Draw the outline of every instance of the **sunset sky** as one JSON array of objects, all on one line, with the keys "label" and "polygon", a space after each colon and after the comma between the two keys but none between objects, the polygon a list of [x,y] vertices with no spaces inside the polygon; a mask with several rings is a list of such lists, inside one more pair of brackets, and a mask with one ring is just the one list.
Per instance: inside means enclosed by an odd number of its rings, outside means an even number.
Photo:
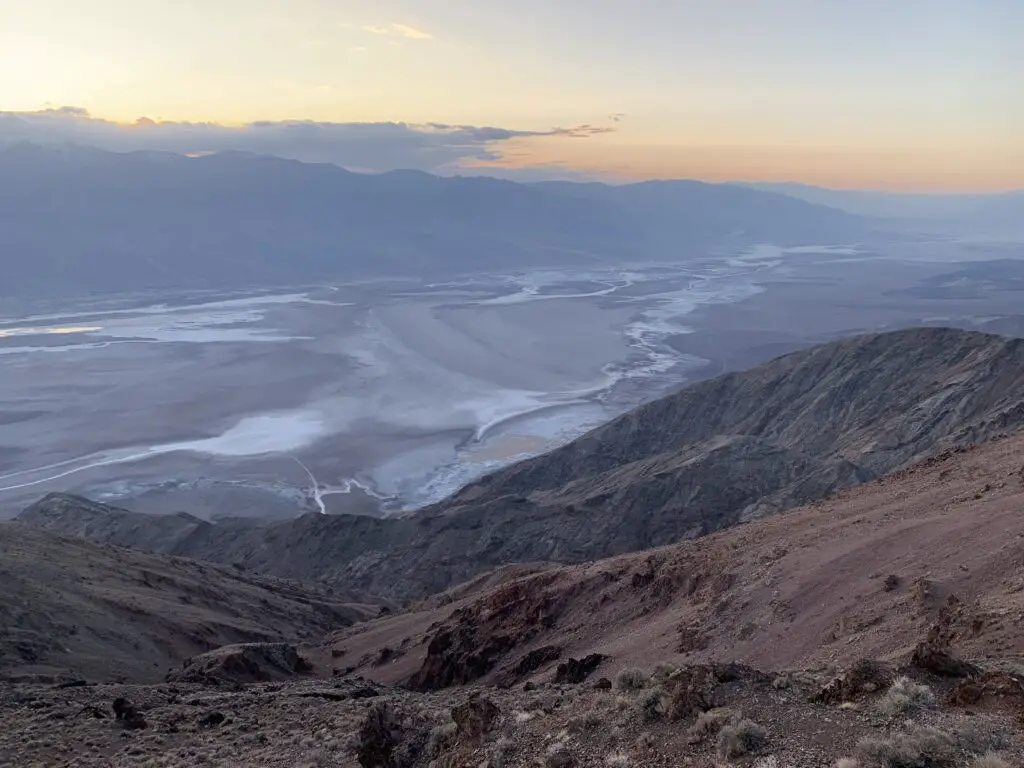
[{"label": "sunset sky", "polygon": [[335,0],[0,0],[0,139],[68,140],[114,148],[149,148],[200,151],[235,148],[334,162],[366,171],[408,166],[444,173],[486,170],[514,177],[631,179],[681,177],[715,180],[796,180],[828,186],[934,190],[992,190],[1024,187],[1024,2],[1017,0],[678,0]]}]

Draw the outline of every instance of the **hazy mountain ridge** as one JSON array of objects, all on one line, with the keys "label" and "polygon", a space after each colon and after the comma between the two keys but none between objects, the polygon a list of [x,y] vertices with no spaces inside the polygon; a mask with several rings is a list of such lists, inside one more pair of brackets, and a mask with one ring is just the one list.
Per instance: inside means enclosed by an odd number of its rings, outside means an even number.
[{"label": "hazy mountain ridge", "polygon": [[871,190],[848,190],[832,189],[792,182],[782,183],[740,183],[746,187],[763,191],[776,192],[798,199],[864,216],[901,221],[934,230],[968,234],[1020,237],[1024,234],[1024,190],[984,193],[906,193]]},{"label": "hazy mountain ridge", "polygon": [[[794,353],[753,369],[703,382],[633,411],[551,453],[516,464],[473,483],[443,503],[397,519],[313,515],[264,527],[207,525],[161,544],[146,532],[146,516],[100,509],[104,524],[93,524],[84,535],[128,545],[141,541],[167,552],[245,566],[293,578],[317,579],[400,600],[440,590],[502,564],[548,561],[574,563],[652,547],[696,536],[821,497],[837,489],[875,478],[943,448],[977,441],[1024,426],[1024,341],[942,328],[924,328],[858,337]],[[22,514],[22,521],[81,533],[73,499],[51,495]]]},{"label": "hazy mountain ridge", "polygon": [[522,184],[483,177],[442,178],[412,171],[363,176],[337,167],[234,152],[195,157],[155,152],[114,153],[74,146],[46,147],[20,143],[0,151],[0,232],[8,258],[2,292],[10,296],[47,296],[154,289],[234,288],[394,276],[423,276],[498,269],[638,260],[686,260],[696,248],[764,242],[786,245],[854,242],[869,235],[873,225],[859,217],[771,192],[695,182],[651,182],[615,187],[598,184]]}]

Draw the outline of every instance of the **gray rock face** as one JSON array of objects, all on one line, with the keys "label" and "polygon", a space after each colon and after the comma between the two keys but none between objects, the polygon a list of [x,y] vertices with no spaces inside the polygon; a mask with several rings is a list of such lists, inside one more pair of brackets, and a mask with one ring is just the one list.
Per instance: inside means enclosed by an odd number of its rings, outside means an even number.
[{"label": "gray rock face", "polygon": [[308,666],[298,653],[294,646],[284,643],[246,643],[225,646],[189,659],[179,670],[175,670],[167,675],[167,682],[186,682],[206,684],[242,684],[289,679],[308,671]]},{"label": "gray rock face", "polygon": [[698,536],[819,498],[838,489],[870,480],[939,451],[1018,429],[1024,422],[1024,341],[941,328],[924,328],[858,337],[787,355],[751,370],[703,382],[639,408],[553,452],[516,464],[475,482],[442,503],[398,519],[313,515],[260,528],[207,525],[158,540],[146,532],[148,517],[117,511],[124,521],[80,528],[73,498],[50,496],[24,512],[21,520],[123,544],[138,541],[160,551],[231,563],[294,578],[317,579],[402,600],[442,590],[485,570],[507,563],[551,561],[573,563],[656,546]]}]

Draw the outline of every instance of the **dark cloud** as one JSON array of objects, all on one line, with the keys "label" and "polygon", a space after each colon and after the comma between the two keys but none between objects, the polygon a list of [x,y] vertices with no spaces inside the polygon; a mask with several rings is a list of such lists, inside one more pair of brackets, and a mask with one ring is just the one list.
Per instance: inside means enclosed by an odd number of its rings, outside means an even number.
[{"label": "dark cloud", "polygon": [[443,124],[371,123],[338,123],[301,120],[281,121],[256,121],[239,127],[209,123],[156,121],[142,116],[134,124],[123,124],[97,118],[80,108],[65,107],[34,112],[0,112],[0,146],[23,141],[46,143],[77,143],[114,151],[155,150],[192,154],[234,150],[274,155],[310,162],[326,162],[360,170],[379,171],[408,168],[441,173],[456,172],[467,166],[500,160],[502,143],[523,138],[584,138],[615,130],[609,127],[587,125],[546,130],[516,130],[499,127]]}]

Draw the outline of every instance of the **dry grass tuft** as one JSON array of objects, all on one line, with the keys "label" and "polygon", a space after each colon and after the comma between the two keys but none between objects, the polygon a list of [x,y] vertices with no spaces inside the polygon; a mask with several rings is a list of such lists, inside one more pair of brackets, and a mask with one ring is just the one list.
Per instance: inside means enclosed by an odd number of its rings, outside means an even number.
[{"label": "dry grass tuft", "polygon": [[665,715],[668,710],[669,704],[669,700],[663,688],[659,686],[646,692],[640,698],[637,704],[640,719],[643,723],[648,724],[661,720]]},{"label": "dry grass tuft", "polygon": [[990,754],[1008,748],[1012,743],[1007,732],[998,726],[988,725],[976,721],[972,719],[958,727],[956,735],[956,743],[967,752],[973,755]]},{"label": "dry grass tuft", "polygon": [[654,669],[652,676],[655,682],[659,684],[663,684],[668,680],[671,675],[680,668],[674,664],[664,662],[658,664]]},{"label": "dry grass tuft", "polygon": [[761,748],[767,741],[767,732],[762,726],[747,719],[725,725],[719,732],[717,748],[719,756],[724,759],[730,759],[748,754]]},{"label": "dry grass tuft", "polygon": [[569,768],[574,764],[575,760],[564,739],[560,739],[549,746],[545,752],[544,763],[545,768]]},{"label": "dry grass tuft", "polygon": [[1010,764],[996,755],[990,753],[978,758],[972,762],[970,768],[1010,768]]},{"label": "dry grass tuft", "polygon": [[856,746],[861,759],[866,765],[878,768],[938,768],[953,764],[955,754],[953,741],[948,734],[933,728],[919,728],[913,731],[896,734],[886,738],[867,737],[860,740]]},{"label": "dry grass tuft", "polygon": [[515,750],[515,744],[513,740],[506,737],[501,737],[495,744],[490,756],[490,765],[494,768],[506,768],[509,764],[511,758]]},{"label": "dry grass tuft", "polygon": [[427,755],[432,758],[437,756],[442,752],[449,748],[456,740],[458,728],[454,722],[449,722],[432,729],[429,735],[427,745]]},{"label": "dry grass tuft", "polygon": [[604,716],[597,710],[591,710],[572,718],[566,724],[566,729],[571,733],[578,733],[597,730],[604,725]]},{"label": "dry grass tuft", "polygon": [[717,708],[701,713],[687,732],[687,739],[690,744],[698,744],[711,737],[715,737],[725,725],[738,719],[730,708]]},{"label": "dry grass tuft", "polygon": [[627,668],[620,671],[616,679],[616,686],[618,690],[628,692],[633,692],[641,690],[646,687],[649,681],[648,675],[643,671],[637,668]]},{"label": "dry grass tuft", "polygon": [[885,694],[879,701],[878,706],[880,711],[889,717],[893,717],[925,709],[929,709],[935,707],[935,696],[928,686],[915,683],[907,677],[903,676],[896,679]]},{"label": "dry grass tuft", "polygon": [[782,690],[790,688],[793,683],[791,675],[787,673],[784,673],[776,676],[772,681],[772,687],[777,690]]}]

